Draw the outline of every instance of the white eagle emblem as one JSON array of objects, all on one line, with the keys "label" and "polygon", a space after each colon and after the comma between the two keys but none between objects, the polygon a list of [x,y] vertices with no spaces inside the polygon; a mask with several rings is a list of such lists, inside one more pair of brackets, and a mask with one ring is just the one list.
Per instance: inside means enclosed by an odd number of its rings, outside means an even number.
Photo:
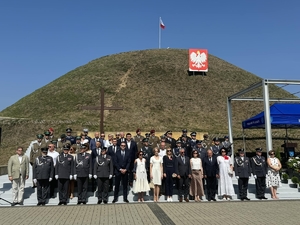
[{"label": "white eagle emblem", "polygon": [[205,63],[207,59],[207,55],[204,52],[200,53],[200,51],[197,51],[197,53],[193,52],[190,55],[191,62],[194,63],[191,65],[197,68],[205,67],[206,66],[202,63]]}]

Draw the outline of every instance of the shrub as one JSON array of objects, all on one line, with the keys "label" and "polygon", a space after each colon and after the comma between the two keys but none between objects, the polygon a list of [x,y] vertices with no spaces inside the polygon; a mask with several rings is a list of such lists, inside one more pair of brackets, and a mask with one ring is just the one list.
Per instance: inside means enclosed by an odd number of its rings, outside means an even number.
[{"label": "shrub", "polygon": [[289,175],[287,174],[283,174],[282,177],[283,180],[288,180],[289,179]]},{"label": "shrub", "polygon": [[299,178],[297,177],[292,177],[291,180],[293,184],[298,184],[299,182]]}]

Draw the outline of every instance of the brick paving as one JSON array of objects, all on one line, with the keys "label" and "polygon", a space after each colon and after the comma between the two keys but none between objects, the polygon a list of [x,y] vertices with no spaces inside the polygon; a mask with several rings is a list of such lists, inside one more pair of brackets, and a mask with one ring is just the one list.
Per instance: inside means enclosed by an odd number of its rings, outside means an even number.
[{"label": "brick paving", "polygon": [[[182,224],[186,225],[193,224],[210,224],[214,225],[239,224],[300,224],[299,208],[300,200],[276,200],[278,201],[222,202],[204,202],[196,203],[192,202],[188,203],[141,203],[119,204],[67,206],[26,206],[4,207],[0,208],[0,225],[22,224],[39,225],[48,224],[46,225],[75,224],[107,224],[111,225],[118,224],[144,225],[151,224]],[[164,216],[164,219],[158,219],[159,216]]]}]

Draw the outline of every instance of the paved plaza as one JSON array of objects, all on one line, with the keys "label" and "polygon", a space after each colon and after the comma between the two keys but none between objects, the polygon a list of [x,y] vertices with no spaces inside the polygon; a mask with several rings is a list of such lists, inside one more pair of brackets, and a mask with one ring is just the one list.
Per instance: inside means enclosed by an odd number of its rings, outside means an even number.
[{"label": "paved plaza", "polygon": [[0,225],[19,224],[41,225],[45,224],[49,225],[76,224],[107,224],[111,225],[120,224],[140,225],[153,224],[183,224],[187,225],[192,224],[214,224],[219,225],[232,224],[230,225],[239,224],[300,224],[300,216],[299,212],[300,200],[272,200],[268,201],[259,201],[241,202],[237,201],[229,202],[217,201],[219,202],[179,203],[139,203],[96,205],[92,204],[88,205],[52,206],[19,206],[11,207],[9,206],[0,208]]}]

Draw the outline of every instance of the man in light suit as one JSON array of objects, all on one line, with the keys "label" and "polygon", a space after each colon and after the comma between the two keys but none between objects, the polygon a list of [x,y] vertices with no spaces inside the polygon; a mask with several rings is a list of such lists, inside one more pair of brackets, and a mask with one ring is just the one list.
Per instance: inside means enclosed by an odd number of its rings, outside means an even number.
[{"label": "man in light suit", "polygon": [[16,151],[16,155],[11,156],[8,162],[8,176],[10,181],[12,182],[12,186],[13,198],[12,206],[15,206],[16,204],[23,205],[23,200],[25,181],[29,176],[29,158],[25,155],[23,153],[23,147],[18,147]]},{"label": "man in light suit", "polygon": [[189,202],[188,196],[189,192],[189,188],[191,176],[190,158],[186,156],[185,155],[185,150],[186,149],[182,148],[180,150],[180,156],[176,158],[175,166],[175,170],[177,175],[177,177],[179,180],[178,192],[179,198],[179,202],[182,202],[183,200],[182,196],[184,196],[184,200],[187,202]]}]

